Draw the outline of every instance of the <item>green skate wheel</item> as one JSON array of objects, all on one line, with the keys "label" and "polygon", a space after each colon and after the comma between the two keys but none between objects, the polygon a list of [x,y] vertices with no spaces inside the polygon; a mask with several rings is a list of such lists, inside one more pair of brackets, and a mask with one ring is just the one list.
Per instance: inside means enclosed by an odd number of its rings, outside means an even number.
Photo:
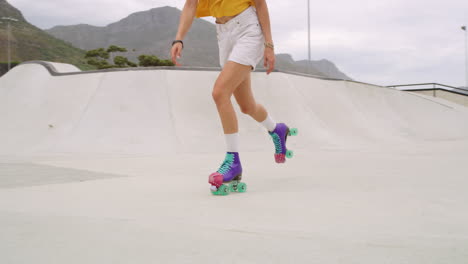
[{"label": "green skate wheel", "polygon": [[286,155],[286,157],[290,159],[291,158],[294,156],[294,152],[291,150],[287,150]]},{"label": "green skate wheel", "polygon": [[247,188],[247,185],[245,183],[239,182],[241,183],[238,183],[237,187],[237,191],[241,193],[246,192]]},{"label": "green skate wheel", "polygon": [[291,128],[289,131],[289,136],[297,136],[298,132],[298,129],[296,128]]},{"label": "green skate wheel", "polygon": [[223,184],[223,185],[220,186],[217,191],[211,193],[213,193],[213,195],[220,195],[224,196],[229,194],[229,190],[228,186]]},{"label": "green skate wheel", "polygon": [[238,182],[236,181],[234,181],[229,184],[229,188],[230,192],[236,192],[238,188]]}]

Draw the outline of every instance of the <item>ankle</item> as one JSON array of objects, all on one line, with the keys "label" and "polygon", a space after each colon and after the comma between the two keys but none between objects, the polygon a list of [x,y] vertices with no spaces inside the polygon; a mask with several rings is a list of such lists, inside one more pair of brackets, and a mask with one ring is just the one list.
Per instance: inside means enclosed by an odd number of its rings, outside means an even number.
[{"label": "ankle", "polygon": [[262,126],[263,126],[270,132],[274,131],[276,127],[276,123],[277,124],[272,118],[270,115],[267,115],[267,118],[263,121],[261,122]]},{"label": "ankle", "polygon": [[227,151],[229,153],[238,153],[239,151],[239,133],[234,133],[230,134],[225,134],[225,136]]}]

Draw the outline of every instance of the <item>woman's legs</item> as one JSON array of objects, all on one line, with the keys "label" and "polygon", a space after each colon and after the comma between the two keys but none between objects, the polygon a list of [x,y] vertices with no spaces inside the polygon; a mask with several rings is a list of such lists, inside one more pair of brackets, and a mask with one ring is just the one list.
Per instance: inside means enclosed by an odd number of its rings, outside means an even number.
[{"label": "woman's legs", "polygon": [[217,107],[220,118],[223,126],[224,134],[227,135],[227,143],[229,149],[230,141],[238,140],[232,135],[238,133],[238,124],[236,114],[231,102],[231,96],[234,94],[236,100],[240,107],[242,112],[250,116],[255,120],[263,125],[270,131],[274,129],[276,124],[269,116],[263,105],[256,103],[251,87],[251,67],[234,62],[228,61],[225,65],[215,84],[212,95]]},{"label": "woman's legs", "polygon": [[[216,104],[223,127],[226,140],[227,150],[226,157],[220,168],[209,176],[210,190],[216,195],[225,195],[229,192],[226,186],[222,186],[224,182],[229,182],[233,180],[236,182],[241,180],[242,174],[242,167],[240,160],[238,146],[238,126],[236,114],[232,105],[231,100],[232,95],[242,81],[250,75],[251,67],[227,60],[221,73],[215,83],[212,94],[214,100]],[[239,189],[245,191],[245,184],[236,184],[230,187],[236,189],[240,186],[244,186]]]},{"label": "woman's legs", "polygon": [[231,61],[227,61],[221,73],[215,83],[212,95],[217,107],[220,118],[223,126],[224,134],[233,134],[238,132],[238,124],[236,114],[231,102],[231,97],[232,95],[243,81],[250,76],[251,66],[244,65]]},{"label": "woman's legs", "polygon": [[251,87],[251,79],[249,74],[246,79],[242,82],[234,92],[235,99],[239,105],[242,112],[250,116],[258,122],[262,122],[266,119],[268,114],[265,108],[261,104],[257,104],[254,98],[253,93]]},{"label": "woman's legs", "polygon": [[236,100],[240,107],[242,112],[250,116],[255,120],[263,125],[270,132],[274,130],[276,126],[276,123],[267,112],[267,111],[263,105],[256,103],[253,94],[251,87],[251,80],[249,75],[239,86],[234,92],[234,97],[235,95]]}]

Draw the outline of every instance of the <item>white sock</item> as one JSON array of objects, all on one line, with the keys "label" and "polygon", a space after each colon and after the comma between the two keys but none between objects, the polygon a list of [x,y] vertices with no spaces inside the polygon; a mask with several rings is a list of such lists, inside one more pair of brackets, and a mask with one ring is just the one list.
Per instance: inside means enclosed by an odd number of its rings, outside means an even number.
[{"label": "white sock", "polygon": [[226,145],[227,147],[227,152],[239,152],[239,133],[234,133],[232,134],[225,134]]},{"label": "white sock", "polygon": [[260,123],[270,132],[272,132],[276,127],[276,122],[272,119],[270,115],[267,115],[267,118],[262,122]]}]

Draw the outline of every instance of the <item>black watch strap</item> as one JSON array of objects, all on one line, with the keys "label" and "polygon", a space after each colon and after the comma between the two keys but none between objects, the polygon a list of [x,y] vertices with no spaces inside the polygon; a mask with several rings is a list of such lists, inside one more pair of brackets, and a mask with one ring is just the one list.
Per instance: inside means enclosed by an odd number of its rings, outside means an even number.
[{"label": "black watch strap", "polygon": [[175,40],[172,42],[172,46],[177,43],[181,43],[182,44],[182,48],[184,48],[184,44],[182,40]]}]

